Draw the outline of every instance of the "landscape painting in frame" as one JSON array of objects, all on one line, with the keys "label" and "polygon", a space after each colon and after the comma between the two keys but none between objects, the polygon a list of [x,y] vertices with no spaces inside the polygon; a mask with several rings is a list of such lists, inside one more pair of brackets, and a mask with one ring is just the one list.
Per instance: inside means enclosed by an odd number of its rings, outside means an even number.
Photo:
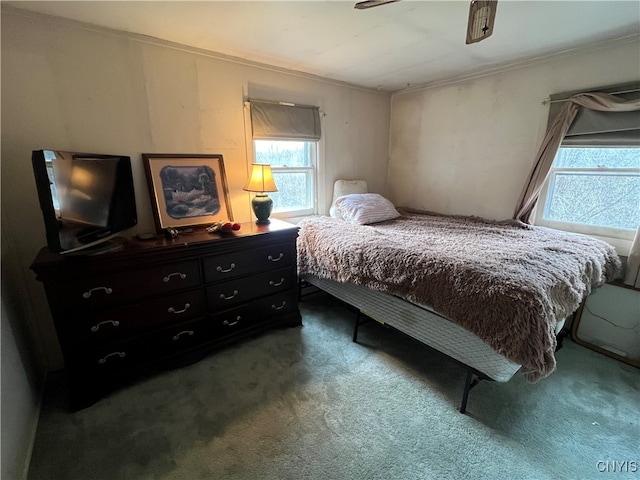
[{"label": "landscape painting in frame", "polygon": [[154,154],[142,154],[143,158],[155,220],[156,228],[159,232],[170,227],[177,228],[211,224],[223,220],[233,220],[228,195],[228,191],[222,155]]}]

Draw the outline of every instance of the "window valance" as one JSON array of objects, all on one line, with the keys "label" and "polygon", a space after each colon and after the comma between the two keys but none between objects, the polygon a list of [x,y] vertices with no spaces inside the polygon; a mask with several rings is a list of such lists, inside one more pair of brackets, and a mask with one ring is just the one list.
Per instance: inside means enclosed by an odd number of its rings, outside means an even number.
[{"label": "window valance", "polygon": [[[586,108],[582,108],[578,112],[574,120],[562,141],[562,146],[621,146],[640,147],[640,111],[600,111]],[[640,98],[640,81],[628,84],[621,85],[596,90],[601,93],[610,93],[623,100],[631,100]],[[573,92],[553,95],[550,96],[549,124],[557,115],[564,101],[579,92]]]},{"label": "window valance", "polygon": [[285,139],[320,140],[321,134],[319,107],[260,100],[249,100],[253,139]]}]

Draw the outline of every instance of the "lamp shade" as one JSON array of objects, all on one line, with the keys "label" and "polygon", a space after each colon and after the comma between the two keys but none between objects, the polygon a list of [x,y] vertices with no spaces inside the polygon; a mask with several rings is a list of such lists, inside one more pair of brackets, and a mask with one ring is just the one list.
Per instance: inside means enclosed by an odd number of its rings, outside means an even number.
[{"label": "lamp shade", "polygon": [[257,192],[276,192],[278,190],[274,181],[270,165],[260,164],[252,164],[252,168],[250,176],[246,184],[242,189],[246,191]]}]

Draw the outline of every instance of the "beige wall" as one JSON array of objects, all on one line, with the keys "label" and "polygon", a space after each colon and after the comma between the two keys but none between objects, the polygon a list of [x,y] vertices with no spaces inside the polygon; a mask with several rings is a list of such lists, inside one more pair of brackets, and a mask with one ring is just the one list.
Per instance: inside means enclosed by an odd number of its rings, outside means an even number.
[{"label": "beige wall", "polygon": [[[139,224],[130,234],[153,229],[153,219],[140,153],[223,153],[234,216],[237,221],[251,221],[250,195],[242,190],[247,174],[247,161],[243,109],[246,97],[271,99],[318,105],[324,114],[323,165],[324,177],[319,187],[321,198],[331,199],[333,180],[340,178],[365,178],[373,191],[385,194],[390,110],[390,96],[386,93],[351,87],[304,75],[219,58],[210,53],[102,29],[88,29],[76,23],[26,13],[3,6],[2,13],[2,222],[9,234],[7,240],[15,243],[16,263],[24,284],[13,287],[25,289],[25,297],[29,299],[28,316],[42,336],[43,355],[48,368],[59,368],[62,362],[42,289],[27,267],[45,242],[43,222],[37,199],[30,158],[31,150],[44,148],[131,155],[134,171]],[[324,201],[320,209],[329,210]]]},{"label": "beige wall", "polygon": [[17,273],[10,260],[12,253],[8,247],[3,230],[2,243],[2,295],[0,299],[1,335],[1,350],[2,354],[1,369],[1,449],[0,456],[2,460],[0,478],[5,479],[26,479],[33,440],[37,426],[40,404],[40,393],[43,382],[43,373],[35,356],[35,351],[30,345],[33,341],[25,317],[25,299],[21,297],[19,291],[4,286],[17,281]]},{"label": "beige wall", "polygon": [[430,89],[395,93],[392,98],[392,107],[388,180],[390,197],[397,204],[449,214],[472,214],[495,219],[510,219],[546,128],[548,106],[541,103],[551,94],[627,82],[640,79],[640,42],[636,36],[631,43],[619,43],[588,52],[576,53],[496,74]]}]

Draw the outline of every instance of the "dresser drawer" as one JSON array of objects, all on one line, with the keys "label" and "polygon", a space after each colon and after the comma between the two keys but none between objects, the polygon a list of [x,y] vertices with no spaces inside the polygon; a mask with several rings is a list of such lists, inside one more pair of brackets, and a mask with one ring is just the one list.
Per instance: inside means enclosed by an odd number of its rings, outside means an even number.
[{"label": "dresser drawer", "polygon": [[297,296],[298,292],[295,290],[290,290],[268,297],[259,299],[251,303],[254,310],[251,313],[256,316],[264,318],[269,318],[284,315],[298,310]]},{"label": "dresser drawer", "polygon": [[213,331],[216,332],[217,336],[222,337],[241,331],[252,328],[255,325],[259,323],[261,318],[251,314],[255,309],[250,305],[244,305],[215,315],[210,318]]},{"label": "dresser drawer", "polygon": [[266,272],[256,275],[207,286],[207,306],[215,311],[226,309],[244,302],[266,295],[286,290],[291,289],[295,286],[296,276],[294,269],[288,268]]},{"label": "dresser drawer", "polygon": [[203,269],[205,282],[215,282],[245,275],[288,266],[292,266],[296,264],[296,246],[294,242],[281,244],[225,254],[205,257],[203,260]]},{"label": "dresser drawer", "polygon": [[210,318],[205,318],[187,322],[165,329],[156,336],[154,342],[159,352],[163,355],[169,355],[182,352],[194,348],[212,341],[215,337],[215,327]]},{"label": "dresser drawer", "polygon": [[214,329],[210,319],[201,318],[154,331],[148,334],[100,345],[86,345],[77,349],[71,361],[72,370],[93,374],[97,378],[125,371],[143,364],[178,353],[184,352],[212,340],[214,336]]},{"label": "dresser drawer", "polygon": [[62,283],[57,286],[57,293],[67,309],[77,310],[102,308],[117,304],[124,301],[150,295],[163,293],[196,286],[200,283],[200,269],[197,259],[175,263],[155,266],[147,269],[126,271],[94,277],[87,277],[80,280]]},{"label": "dresser drawer", "polygon": [[153,357],[154,351],[154,344],[147,338],[143,336],[102,345],[94,346],[73,350],[70,358],[65,358],[68,367],[74,375],[80,373],[86,376],[89,382],[94,382],[106,377],[132,369]]},{"label": "dresser drawer", "polygon": [[109,310],[104,310],[97,312],[78,313],[76,318],[66,322],[62,327],[64,340],[72,342],[88,342],[103,343],[139,333],[147,329],[156,328],[166,324],[186,321],[205,315],[206,306],[204,290],[200,289],[193,291],[171,295],[146,302]]},{"label": "dresser drawer", "polygon": [[229,335],[235,332],[253,328],[274,317],[297,311],[297,293],[293,291],[287,291],[281,293],[261,298],[242,306],[222,312],[211,317],[212,324],[215,331],[218,335],[223,336]]}]

